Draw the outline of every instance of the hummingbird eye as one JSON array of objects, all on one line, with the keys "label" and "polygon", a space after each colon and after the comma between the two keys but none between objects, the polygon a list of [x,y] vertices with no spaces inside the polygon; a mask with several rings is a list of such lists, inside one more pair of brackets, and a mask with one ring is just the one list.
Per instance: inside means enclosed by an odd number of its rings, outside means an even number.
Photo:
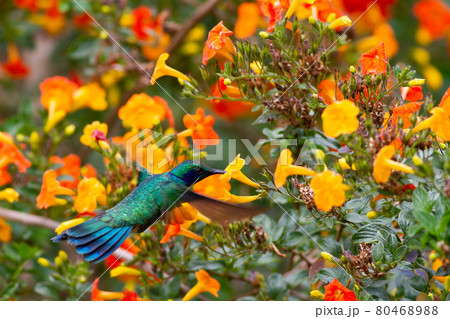
[{"label": "hummingbird eye", "polygon": [[203,170],[199,167],[195,168],[195,170],[196,173],[201,173],[202,171]]}]

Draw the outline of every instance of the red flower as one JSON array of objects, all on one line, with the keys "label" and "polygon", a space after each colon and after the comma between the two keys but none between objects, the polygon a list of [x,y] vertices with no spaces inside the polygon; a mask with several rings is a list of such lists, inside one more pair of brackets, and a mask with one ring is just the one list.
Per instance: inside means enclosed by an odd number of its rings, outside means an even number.
[{"label": "red flower", "polygon": [[402,87],[401,89],[401,93],[402,99],[407,101],[414,102],[418,101],[422,99],[423,99],[422,87],[418,86],[413,86],[415,87]]},{"label": "red flower", "polygon": [[215,121],[214,117],[211,115],[205,116],[205,112],[202,108],[198,108],[195,115],[186,114],[183,119],[183,122],[187,129],[179,134],[180,137],[192,136],[192,139],[196,148],[201,149],[205,148],[206,145],[217,145],[219,142],[219,137],[212,127]]},{"label": "red flower", "polygon": [[69,188],[77,188],[79,181],[80,176],[81,160],[76,154],[70,154],[64,158],[61,158],[57,156],[50,156],[50,162],[55,164],[62,165],[54,170],[58,176],[63,176],[68,175],[72,177],[72,180],[61,180],[61,186]]},{"label": "red flower", "polygon": [[324,300],[327,301],[358,301],[353,291],[350,290],[344,286],[335,278],[331,283],[325,286],[325,295]]},{"label": "red flower", "polygon": [[412,102],[396,107],[393,111],[393,115],[392,126],[397,125],[398,119],[398,118],[402,118],[403,122],[403,129],[406,129],[413,125],[412,124],[410,120],[411,114],[420,110],[420,107],[423,102]]},{"label": "red flower", "polygon": [[138,301],[138,297],[137,293],[129,290],[124,290],[123,293],[123,298],[118,301]]},{"label": "red flower", "polygon": [[[358,13],[360,14],[367,10],[374,2],[373,0],[342,0],[342,4],[345,10],[350,13]],[[377,4],[380,9],[381,13],[386,17],[388,13],[391,5],[396,1],[394,0],[378,0],[376,4]]]},{"label": "red flower", "polygon": [[443,1],[439,0],[423,0],[414,4],[413,8],[413,12],[419,21],[420,27],[428,31],[433,39],[437,39],[445,35],[450,29],[450,9]]},{"label": "red flower", "polygon": [[366,75],[369,74],[379,74],[386,73],[387,62],[386,57],[385,51],[384,42],[381,42],[378,46],[373,49],[368,51],[362,55],[359,61],[362,67],[362,74]]},{"label": "red flower", "polygon": [[2,69],[12,78],[19,79],[25,77],[29,74],[29,69],[26,64],[21,60],[17,46],[13,42],[8,45],[8,61],[1,64]]}]

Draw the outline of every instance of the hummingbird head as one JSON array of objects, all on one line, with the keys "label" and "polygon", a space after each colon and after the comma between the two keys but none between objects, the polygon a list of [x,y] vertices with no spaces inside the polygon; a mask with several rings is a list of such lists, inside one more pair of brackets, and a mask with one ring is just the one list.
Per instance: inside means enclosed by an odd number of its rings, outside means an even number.
[{"label": "hummingbird head", "polygon": [[189,186],[193,185],[195,183],[209,176],[216,174],[224,174],[226,171],[211,168],[201,165],[201,164],[191,160],[187,160],[182,162],[171,170],[169,173],[181,179]]}]

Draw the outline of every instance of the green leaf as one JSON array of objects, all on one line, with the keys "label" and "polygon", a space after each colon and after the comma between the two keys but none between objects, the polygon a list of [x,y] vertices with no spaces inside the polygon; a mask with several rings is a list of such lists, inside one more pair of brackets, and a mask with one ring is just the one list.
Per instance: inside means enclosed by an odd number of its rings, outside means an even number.
[{"label": "green leaf", "polygon": [[409,262],[405,261],[400,261],[397,266],[398,269],[406,271],[411,271],[415,268],[413,268],[413,264]]},{"label": "green leaf", "polygon": [[363,217],[361,215],[354,213],[347,213],[344,218],[348,221],[352,223],[363,223],[364,221]]},{"label": "green leaf", "polygon": [[428,194],[426,191],[423,187],[424,186],[419,186],[414,190],[413,197],[413,205],[415,209],[427,211],[431,213],[431,209],[432,205],[429,198]]},{"label": "green leaf", "polygon": [[281,300],[286,296],[287,292],[287,285],[282,275],[278,273],[272,273],[267,277],[266,284],[266,289],[268,294],[271,299],[276,300]]},{"label": "green leaf", "polygon": [[402,260],[404,257],[408,249],[407,246],[402,245],[395,250],[393,258],[393,262],[396,263]]},{"label": "green leaf", "polygon": [[378,243],[372,245],[371,250],[372,257],[375,263],[378,261],[382,261],[382,260],[384,256],[384,246],[382,242],[378,242]]},{"label": "green leaf", "polygon": [[397,240],[399,241],[399,240],[395,232],[390,228],[389,227],[382,224],[374,223],[370,223],[372,224],[365,225],[355,232],[352,237],[352,242],[355,243],[360,243],[365,242],[366,244],[371,243],[378,241],[378,239],[376,235],[379,230],[383,230],[390,234],[394,235]]},{"label": "green leaf", "polygon": [[415,275],[415,276],[411,278],[410,283],[411,286],[418,291],[425,293],[429,292],[428,291],[427,285],[425,279],[422,277],[418,275]]},{"label": "green leaf", "polygon": [[450,267],[442,266],[438,268],[435,274],[435,275],[440,277],[441,276],[449,276],[450,274]]},{"label": "green leaf", "polygon": [[434,215],[429,211],[428,211],[421,209],[413,209],[413,214],[416,219],[421,226],[432,233],[435,233],[438,225],[437,221]]}]

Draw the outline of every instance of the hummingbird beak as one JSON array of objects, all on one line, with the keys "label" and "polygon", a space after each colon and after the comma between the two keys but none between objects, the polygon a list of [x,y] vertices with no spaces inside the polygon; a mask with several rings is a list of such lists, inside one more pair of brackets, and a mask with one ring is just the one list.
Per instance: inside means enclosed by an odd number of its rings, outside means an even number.
[{"label": "hummingbird beak", "polygon": [[227,171],[216,169],[211,169],[211,175],[218,174],[225,174],[226,172]]}]

